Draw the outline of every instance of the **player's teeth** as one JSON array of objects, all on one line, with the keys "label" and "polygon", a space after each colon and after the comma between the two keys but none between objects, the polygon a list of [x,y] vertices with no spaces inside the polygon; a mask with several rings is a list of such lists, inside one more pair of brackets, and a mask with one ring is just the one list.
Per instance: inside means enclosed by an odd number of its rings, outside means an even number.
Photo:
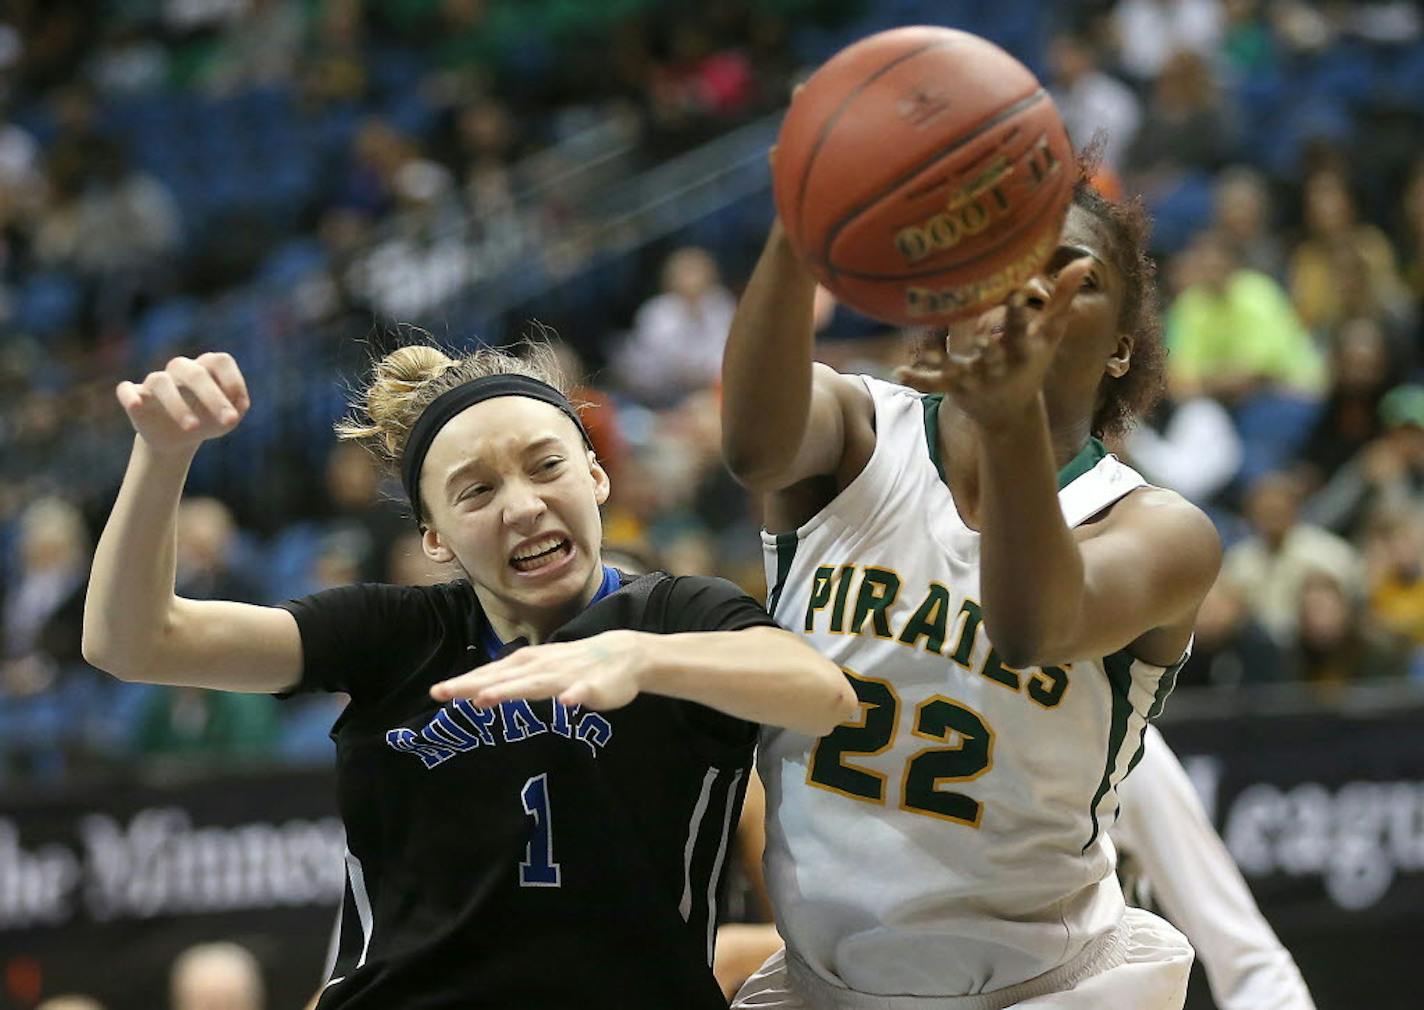
[{"label": "player's teeth", "polygon": [[539,553],[546,549],[546,545],[542,542],[532,545],[519,555],[520,559],[526,559]]},{"label": "player's teeth", "polygon": [[551,538],[538,543],[515,555],[515,560],[526,560],[551,549],[561,542],[556,538]]}]

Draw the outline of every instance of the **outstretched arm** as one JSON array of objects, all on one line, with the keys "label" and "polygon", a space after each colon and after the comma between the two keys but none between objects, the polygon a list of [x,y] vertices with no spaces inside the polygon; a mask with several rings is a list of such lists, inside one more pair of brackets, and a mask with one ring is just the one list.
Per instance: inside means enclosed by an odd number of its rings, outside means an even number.
[{"label": "outstretched arm", "polygon": [[136,431],[131,458],[115,505],[96,549],[86,600],[82,649],[87,662],[125,680],[262,692],[281,691],[299,679],[303,655],[296,620],[285,610],[224,601],[192,601],[175,596],[176,514],[189,466],[202,441],[223,435],[238,424],[250,405],[245,384],[236,363],[228,354],[205,354],[196,359],[174,358],[163,371],[151,373],[142,383],[122,382],[115,392]]},{"label": "outstretched arm", "polygon": [[430,693],[438,702],[464,696],[483,707],[518,698],[535,699],[557,696],[563,703],[600,709],[619,708],[644,691],[696,702],[751,722],[782,726],[817,738],[853,716],[860,704],[842,671],[795,635],[769,625],[741,630],[660,634],[623,630],[610,631],[578,641],[526,647],[499,661],[435,685]]}]

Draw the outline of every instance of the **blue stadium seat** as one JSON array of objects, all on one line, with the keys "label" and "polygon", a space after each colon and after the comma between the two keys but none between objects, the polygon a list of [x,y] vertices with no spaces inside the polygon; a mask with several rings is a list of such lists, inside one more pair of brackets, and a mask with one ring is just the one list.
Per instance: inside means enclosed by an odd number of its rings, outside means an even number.
[{"label": "blue stadium seat", "polygon": [[330,737],[331,728],[345,706],[342,700],[328,696],[314,696],[293,699],[283,706],[282,721],[277,746],[280,757],[285,761],[297,764],[330,764],[335,758],[334,744]]},{"label": "blue stadium seat", "polygon": [[17,293],[13,310],[12,325],[17,329],[39,337],[48,337],[74,326],[78,321],[83,305],[83,285],[76,276],[61,270],[42,270],[32,274],[24,280]]},{"label": "blue stadium seat", "polygon": [[264,259],[258,270],[256,278],[257,283],[281,290],[287,290],[324,268],[327,262],[326,252],[318,241],[312,237],[304,236],[289,240],[273,249]]},{"label": "blue stadium seat", "polygon": [[1398,61],[1389,79],[1388,92],[1394,99],[1404,105],[1417,109],[1424,105],[1424,43],[1419,43],[1409,49]]},{"label": "blue stadium seat", "polygon": [[1314,65],[1305,72],[1302,90],[1311,97],[1351,108],[1360,106],[1372,97],[1376,89],[1376,60],[1362,47],[1346,43],[1337,43],[1314,61]]},{"label": "blue stadium seat", "polygon": [[1268,391],[1255,394],[1238,404],[1232,414],[1243,443],[1243,461],[1237,478],[1243,487],[1249,487],[1253,480],[1286,464],[1295,458],[1307,439],[1319,413],[1319,403],[1290,393]]},{"label": "blue stadium seat", "polygon": [[271,545],[266,575],[266,594],[268,599],[288,599],[311,591],[310,574],[321,545],[321,529],[316,523],[303,522],[292,525],[281,532]]},{"label": "blue stadium seat", "polygon": [[187,341],[197,333],[203,312],[202,303],[192,298],[183,297],[163,301],[150,308],[135,325],[131,333],[130,348],[131,369],[143,371],[161,366],[177,347]]},{"label": "blue stadium seat", "polygon": [[1317,100],[1306,102],[1294,102],[1284,107],[1281,114],[1262,130],[1259,143],[1264,164],[1274,174],[1284,178],[1294,178],[1299,175],[1301,151],[1307,142],[1316,139],[1325,139],[1342,146],[1348,144],[1354,133],[1354,122],[1347,108],[1338,102]]},{"label": "blue stadium seat", "polygon": [[1210,222],[1212,214],[1212,179],[1207,173],[1193,172],[1183,176],[1176,187],[1170,191],[1156,196],[1148,204],[1153,220],[1152,244],[1155,252],[1172,255],[1185,247],[1194,235]]}]

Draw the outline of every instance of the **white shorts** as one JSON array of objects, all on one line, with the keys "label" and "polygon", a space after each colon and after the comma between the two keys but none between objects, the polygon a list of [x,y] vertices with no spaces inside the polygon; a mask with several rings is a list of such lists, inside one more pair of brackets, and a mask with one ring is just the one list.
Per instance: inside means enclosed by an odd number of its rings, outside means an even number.
[{"label": "white shorts", "polygon": [[856,992],[824,980],[792,953],[781,950],[741,987],[732,1005],[734,1010],[1002,1010],[1012,1007],[1016,1010],[1182,1010],[1194,951],[1185,937],[1162,918],[1143,910],[1129,907],[1119,927],[1070,963],[1027,982],[988,993],[944,997],[871,995]]}]

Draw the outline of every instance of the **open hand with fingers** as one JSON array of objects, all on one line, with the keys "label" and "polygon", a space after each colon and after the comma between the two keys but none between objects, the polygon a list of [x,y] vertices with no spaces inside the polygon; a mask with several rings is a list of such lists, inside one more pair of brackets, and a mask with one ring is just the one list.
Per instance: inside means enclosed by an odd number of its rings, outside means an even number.
[{"label": "open hand with fingers", "polygon": [[923,392],[948,394],[962,410],[981,425],[989,427],[1019,418],[1041,391],[1050,364],[1067,329],[1067,310],[1091,268],[1092,262],[1086,256],[1064,266],[1050,286],[1015,292],[1004,306],[950,329],[947,340],[940,330],[931,331],[918,342],[912,363],[896,370],[897,381]]},{"label": "open hand with fingers", "polygon": [[116,395],[135,430],[153,450],[166,453],[194,450],[205,440],[222,436],[236,427],[251,405],[243,376],[232,356],[224,352],[208,352],[194,359],[177,357],[168,362],[163,370],[152,372],[139,383],[124,380],[116,388]]},{"label": "open hand with fingers", "polygon": [[646,654],[643,633],[626,630],[614,630],[574,642],[529,646],[470,672],[433,685],[430,696],[440,702],[463,696],[482,708],[512,699],[536,700],[555,697],[569,707],[580,705],[597,710],[617,709],[631,702],[640,692]]}]

